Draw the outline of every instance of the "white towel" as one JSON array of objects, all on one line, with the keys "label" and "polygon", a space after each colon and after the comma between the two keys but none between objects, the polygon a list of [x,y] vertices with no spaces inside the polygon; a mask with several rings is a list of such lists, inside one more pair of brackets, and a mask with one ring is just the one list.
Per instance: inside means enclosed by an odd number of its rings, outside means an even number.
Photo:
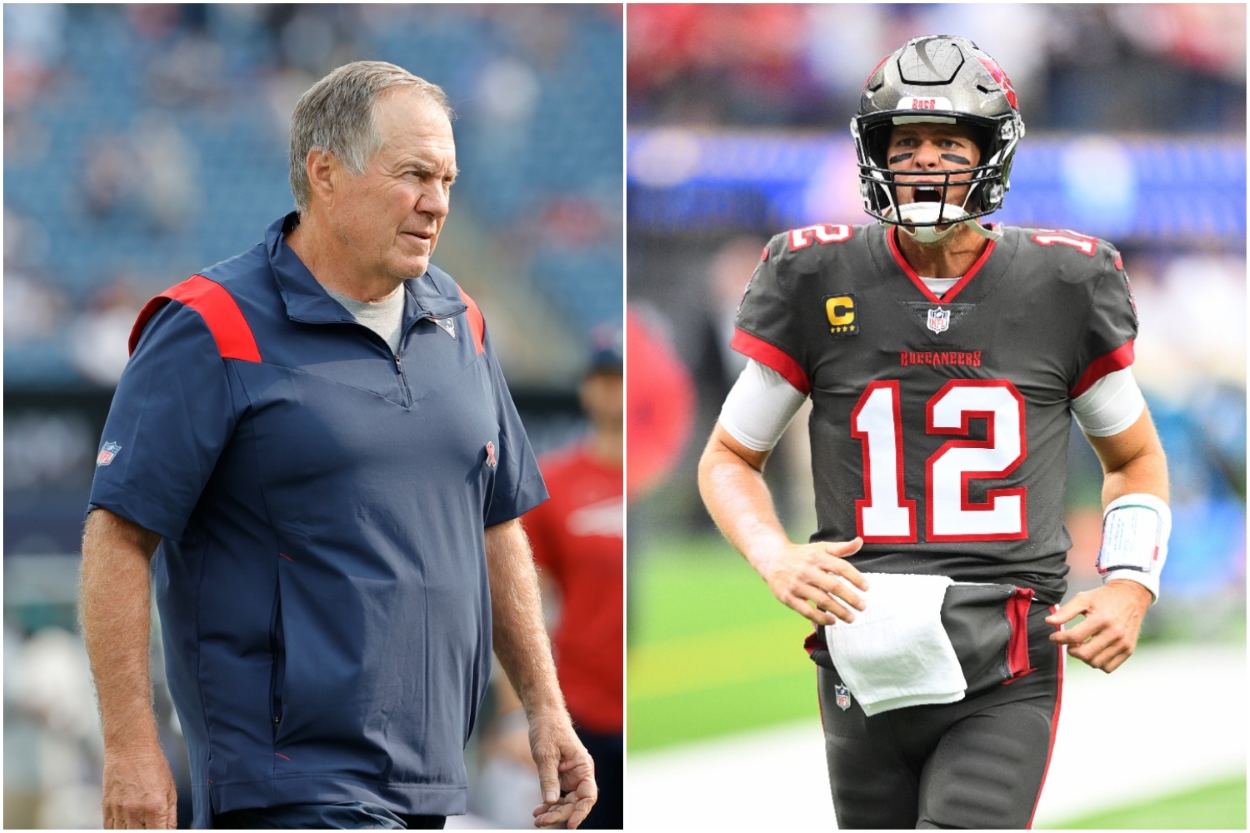
[{"label": "white towel", "polygon": [[940,613],[947,587],[953,583],[950,578],[941,576],[864,573],[870,588],[864,595],[866,610],[856,612],[855,622],[825,626],[826,638],[835,666],[852,695],[857,698],[865,713],[870,716],[897,708],[925,704],[951,703],[963,699],[967,684],[953,646],[941,622]]}]

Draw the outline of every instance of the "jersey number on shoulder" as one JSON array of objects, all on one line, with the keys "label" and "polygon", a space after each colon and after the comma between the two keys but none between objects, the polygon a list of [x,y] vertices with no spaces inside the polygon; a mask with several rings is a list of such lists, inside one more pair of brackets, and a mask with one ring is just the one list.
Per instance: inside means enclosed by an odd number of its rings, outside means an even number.
[{"label": "jersey number on shoulder", "polygon": [[[955,435],[927,459],[925,471],[926,541],[937,542],[1012,540],[1027,537],[1024,488],[988,490],[985,503],[972,503],[969,498],[969,480],[1004,478],[1025,458],[1024,401],[1017,389],[1007,380],[952,380],[928,401],[926,409],[926,433]],[[860,398],[851,416],[852,435],[862,443],[865,498],[856,501],[857,532],[867,543],[916,543],[917,539],[916,501],[904,496],[904,455],[899,384],[898,380],[872,382]],[[986,419],[986,440],[968,439],[971,419]]]},{"label": "jersey number on shoulder", "polygon": [[1064,230],[1039,230],[1039,233],[1032,236],[1032,240],[1036,243],[1043,246],[1064,245],[1074,248],[1092,257],[1096,251],[1097,242],[1095,238],[1086,237],[1075,232]]},{"label": "jersey number on shoulder", "polygon": [[819,224],[796,229],[789,231],[790,251],[796,251],[811,246],[814,240],[822,245],[832,243],[840,243],[850,239],[852,232],[851,226],[846,225]]}]

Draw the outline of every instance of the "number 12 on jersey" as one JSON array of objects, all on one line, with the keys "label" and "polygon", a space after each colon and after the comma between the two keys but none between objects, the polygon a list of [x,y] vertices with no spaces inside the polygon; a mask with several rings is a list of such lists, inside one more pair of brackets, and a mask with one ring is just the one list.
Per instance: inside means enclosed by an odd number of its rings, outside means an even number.
[{"label": "number 12 on jersey", "polygon": [[[969,480],[1001,479],[1015,470],[1026,455],[1024,398],[1008,380],[951,380],[926,403],[926,433],[955,435],[928,458],[925,465],[926,540],[930,542],[958,542],[1012,540],[1027,538],[1025,488],[989,489],[984,503],[972,503],[969,497]],[[852,435],[862,443],[865,498],[856,501],[857,533],[868,543],[917,543],[917,502],[904,494],[904,447],[899,380],[874,381],[865,389],[851,415]],[[986,440],[969,439],[971,419],[986,419]]]}]

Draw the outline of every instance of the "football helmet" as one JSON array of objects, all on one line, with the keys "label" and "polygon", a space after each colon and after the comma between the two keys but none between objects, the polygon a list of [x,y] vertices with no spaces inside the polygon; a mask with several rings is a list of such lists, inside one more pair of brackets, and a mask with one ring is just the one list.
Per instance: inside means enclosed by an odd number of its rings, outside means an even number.
[{"label": "football helmet", "polygon": [[[880,62],[871,74],[863,90],[858,111],[850,123],[858,157],[860,188],[865,211],[882,222],[914,228],[913,234],[920,242],[936,242],[962,222],[987,238],[998,236],[973,219],[1000,209],[1007,189],[1013,156],[1025,129],[1010,80],[994,59],[966,38],[940,35],[915,38]],[[940,200],[899,205],[896,172],[889,169],[886,157],[892,126],[913,123],[956,123],[972,127],[981,155],[975,167],[931,172],[944,178],[935,184]],[[970,185],[962,206],[946,203],[947,188]],[[942,224],[951,226],[943,233],[936,231]]]}]

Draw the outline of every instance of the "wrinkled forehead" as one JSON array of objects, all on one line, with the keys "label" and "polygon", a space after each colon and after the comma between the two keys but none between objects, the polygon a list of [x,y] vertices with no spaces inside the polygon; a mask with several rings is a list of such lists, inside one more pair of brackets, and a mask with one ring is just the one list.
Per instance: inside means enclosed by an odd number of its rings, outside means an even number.
[{"label": "wrinkled forehead", "polygon": [[389,90],[380,95],[375,104],[373,114],[375,126],[385,141],[403,138],[418,139],[424,138],[439,143],[453,143],[453,135],[450,120],[442,107],[419,90],[401,87]]}]

